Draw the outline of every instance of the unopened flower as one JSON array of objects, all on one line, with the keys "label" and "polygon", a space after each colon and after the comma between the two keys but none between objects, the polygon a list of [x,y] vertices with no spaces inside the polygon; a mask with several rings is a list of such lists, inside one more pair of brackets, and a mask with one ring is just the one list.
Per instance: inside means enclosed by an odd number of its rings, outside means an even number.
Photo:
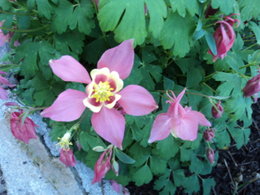
[{"label": "unopened flower", "polygon": [[76,163],[74,155],[72,150],[71,149],[67,149],[63,148],[60,151],[60,158],[59,158],[61,162],[67,166],[75,166]]},{"label": "unopened flower", "polygon": [[219,24],[219,25],[214,34],[214,38],[216,43],[217,50],[217,54],[215,55],[211,52],[213,51],[209,51],[210,54],[213,55],[213,61],[215,61],[219,58],[223,59],[227,54],[227,53],[232,47],[234,43],[236,37],[235,34],[233,27],[233,24],[239,20],[233,19],[229,16],[227,16],[222,20],[215,23]]},{"label": "unopened flower", "polygon": [[212,111],[212,116],[215,118],[220,118],[222,115],[224,111],[224,109],[221,104],[221,101],[218,102],[218,103],[213,106],[212,105],[211,113]]},{"label": "unopened flower", "polygon": [[36,139],[37,137],[35,131],[35,127],[37,126],[31,119],[27,117],[24,121],[23,123],[21,115],[24,113],[21,111],[19,112],[15,112],[11,113],[10,123],[11,129],[12,134],[18,139],[28,144],[30,139]]},{"label": "unopened flower", "polygon": [[127,188],[126,188],[120,184],[119,185],[116,181],[112,180],[110,182],[112,186],[112,187],[114,190],[115,191],[120,194],[126,195],[130,195],[130,193]]},{"label": "unopened flower", "polygon": [[113,153],[112,147],[108,149],[101,154],[95,165],[94,170],[95,175],[93,180],[92,183],[100,182],[102,178],[104,178],[106,174],[111,168],[111,163],[112,151]]},{"label": "unopened flower", "polygon": [[173,92],[172,93],[173,97],[169,97],[172,99],[169,101],[170,106],[167,113],[162,113],[157,116],[153,124],[149,140],[149,144],[155,141],[164,139],[169,136],[170,132],[174,137],[177,137],[183,140],[187,140],[192,141],[197,138],[198,128],[199,125],[207,126],[211,126],[211,124],[205,117],[202,113],[193,110],[189,107],[182,107],[180,102],[185,92],[185,88],[176,98]]},{"label": "unopened flower", "polygon": [[205,132],[204,130],[203,137],[205,140],[206,141],[211,142],[209,141],[213,141],[212,140],[215,136],[215,132],[212,128],[208,128]]},{"label": "unopened flower", "polygon": [[213,164],[215,160],[215,154],[213,149],[212,148],[208,148],[206,154],[208,159],[211,164]]},{"label": "unopened flower", "polygon": [[260,90],[260,74],[258,74],[258,75],[249,80],[243,90],[245,98],[246,97],[248,97],[253,95],[259,92]]},{"label": "unopened flower", "polygon": [[118,46],[108,50],[103,54],[97,64],[97,68],[91,71],[90,76],[83,66],[73,58],[70,56],[64,56],[57,60],[51,60],[50,65],[54,73],[63,80],[88,84],[85,92],[72,89],[68,89],[60,94],[51,106],[42,112],[42,116],[51,118],[52,120],[59,121],[72,121],[78,119],[87,107],[93,112],[91,120],[92,125],[97,134],[99,135],[107,141],[120,148],[122,148],[122,142],[124,137],[125,125],[125,119],[121,111],[118,110],[118,103],[125,113],[136,116],[147,115],[158,107],[152,95],[143,87],[136,85],[128,85],[123,90],[123,79],[125,79],[129,76],[133,66],[134,59],[133,40],[128,40],[123,42]]}]

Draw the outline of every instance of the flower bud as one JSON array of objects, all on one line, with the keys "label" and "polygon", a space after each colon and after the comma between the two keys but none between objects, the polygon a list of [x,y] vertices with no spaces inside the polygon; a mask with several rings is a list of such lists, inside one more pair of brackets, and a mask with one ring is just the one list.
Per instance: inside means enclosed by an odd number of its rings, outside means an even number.
[{"label": "flower bud", "polygon": [[220,118],[222,115],[224,111],[224,110],[221,104],[221,102],[220,100],[217,104],[216,103],[214,107],[213,105],[211,112],[212,110],[212,116],[215,118]]},{"label": "flower bud", "polygon": [[206,139],[204,140],[209,142],[215,137],[215,133],[213,129],[211,128],[207,129],[205,132],[204,130],[203,138]]},{"label": "flower bud", "polygon": [[75,166],[76,163],[74,155],[72,150],[70,149],[66,149],[62,148],[60,152],[60,158],[59,158],[61,162],[67,166]]},{"label": "flower bud", "polygon": [[62,138],[57,138],[61,141],[58,142],[58,146],[59,144],[61,148],[65,149],[69,149],[72,144],[70,141],[71,137],[71,132],[69,131],[65,133]]},{"label": "flower bud", "polygon": [[11,129],[12,134],[18,139],[28,144],[30,139],[36,139],[37,137],[35,132],[35,128],[37,125],[29,118],[27,116],[23,122],[22,117],[20,117],[23,113],[23,111],[19,111],[21,112],[15,112],[11,113],[10,123]]},{"label": "flower bud", "polygon": [[258,74],[258,75],[249,80],[243,90],[245,98],[246,97],[248,97],[253,95],[259,92],[260,90],[260,74]]},{"label": "flower bud", "polygon": [[110,149],[108,149],[101,154],[95,165],[94,170],[95,175],[93,180],[91,184],[101,181],[101,179],[105,177],[106,173],[111,169],[111,162],[112,152],[113,152],[111,147]]},{"label": "flower bud", "polygon": [[214,162],[215,157],[214,150],[212,148],[208,148],[207,151],[207,157],[210,163],[213,164]]}]

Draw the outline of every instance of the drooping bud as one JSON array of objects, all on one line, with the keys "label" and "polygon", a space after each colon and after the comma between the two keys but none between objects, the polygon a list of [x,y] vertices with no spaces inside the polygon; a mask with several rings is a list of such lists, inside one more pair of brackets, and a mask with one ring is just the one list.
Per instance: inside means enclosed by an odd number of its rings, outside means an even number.
[{"label": "drooping bud", "polygon": [[221,101],[218,102],[218,103],[213,106],[211,112],[212,112],[212,116],[215,118],[220,118],[222,115],[224,111],[224,109],[221,104]]},{"label": "drooping bud", "polygon": [[258,74],[258,75],[249,80],[243,90],[245,98],[246,97],[248,97],[253,95],[259,92],[260,90],[260,74]]},{"label": "drooping bud", "polygon": [[211,164],[213,164],[215,159],[215,154],[213,149],[212,148],[208,148],[207,150],[207,154],[206,154],[208,159]]},{"label": "drooping bud", "polygon": [[215,136],[215,132],[212,128],[208,128],[205,132],[204,130],[203,138],[206,139],[204,140],[210,142]]},{"label": "drooping bud", "polygon": [[101,155],[97,161],[95,165],[94,170],[95,175],[93,180],[91,184],[101,181],[101,179],[105,177],[106,173],[111,169],[111,163],[112,151],[113,153],[112,148],[109,148],[101,154]]},{"label": "drooping bud", "polygon": [[11,129],[12,134],[18,139],[28,144],[30,139],[36,139],[37,137],[35,131],[35,127],[37,126],[30,118],[26,117],[24,121],[24,123],[21,116],[23,113],[23,111],[19,111],[21,112],[15,112],[11,113],[10,123]]},{"label": "drooping bud", "polygon": [[60,158],[59,158],[61,162],[67,166],[75,166],[76,163],[74,155],[72,150],[70,149],[66,149],[62,148],[60,152]]}]

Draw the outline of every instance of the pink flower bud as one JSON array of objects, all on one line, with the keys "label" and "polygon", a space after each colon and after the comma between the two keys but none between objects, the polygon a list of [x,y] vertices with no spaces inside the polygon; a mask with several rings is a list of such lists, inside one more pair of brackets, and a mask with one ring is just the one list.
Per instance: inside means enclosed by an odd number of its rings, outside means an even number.
[{"label": "pink flower bud", "polygon": [[246,97],[248,97],[253,95],[259,92],[260,90],[260,74],[258,74],[258,75],[249,80],[243,90],[245,98]]},{"label": "pink flower bud", "polygon": [[215,157],[214,150],[212,148],[208,148],[207,151],[207,157],[210,163],[213,164],[215,159]]},{"label": "pink flower bud", "polygon": [[4,99],[4,100],[8,99],[8,94],[6,90],[4,88],[0,87],[0,99]]},{"label": "pink flower bud", "polygon": [[35,133],[35,127],[37,126],[31,119],[27,117],[24,121],[24,123],[22,123],[22,117],[20,117],[23,112],[24,111],[19,111],[21,112],[15,112],[11,113],[10,123],[11,129],[12,134],[18,139],[28,144],[30,139],[36,139],[37,137]]},{"label": "pink flower bud", "polygon": [[60,152],[60,158],[59,158],[61,162],[67,166],[75,166],[76,163],[74,155],[72,150],[70,149],[66,149],[62,148]]},{"label": "pink flower bud", "polygon": [[204,140],[209,142],[215,137],[215,133],[213,129],[211,128],[207,129],[205,132],[204,130],[203,138],[206,139]]},{"label": "pink flower bud", "polygon": [[3,105],[8,106],[20,106],[15,102],[7,102]]},{"label": "pink flower bud", "polygon": [[91,184],[101,181],[101,179],[105,177],[106,173],[111,169],[111,162],[110,162],[112,154],[112,148],[109,148],[109,149],[103,152],[97,161],[94,168],[95,175],[93,180]]},{"label": "pink flower bud", "polygon": [[224,20],[218,21],[217,24],[219,24],[219,25],[214,34],[214,38],[216,43],[217,50],[217,54],[215,56],[209,49],[209,52],[212,56],[213,54],[213,61],[215,61],[219,58],[223,59],[227,54],[227,53],[232,47],[234,43],[236,37],[235,34],[233,27],[234,22],[238,22],[239,24],[239,20],[235,19],[233,19],[229,16],[235,15],[233,13],[232,15],[224,17]]},{"label": "pink flower bud", "polygon": [[211,112],[212,110],[212,116],[215,118],[220,118],[222,115],[224,111],[224,110],[221,104],[221,102],[220,100],[217,104],[216,103],[214,107],[213,105]]}]

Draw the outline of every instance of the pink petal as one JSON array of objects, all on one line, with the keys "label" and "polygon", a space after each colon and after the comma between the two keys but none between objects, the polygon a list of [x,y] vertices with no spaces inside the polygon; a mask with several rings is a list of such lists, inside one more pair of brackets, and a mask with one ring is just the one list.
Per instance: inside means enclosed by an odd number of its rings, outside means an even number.
[{"label": "pink petal", "polygon": [[207,120],[203,114],[197,111],[191,111],[193,115],[194,119],[196,119],[200,125],[205,126],[206,126],[210,127],[211,125],[211,123]]},{"label": "pink petal", "polygon": [[122,148],[122,142],[124,137],[125,125],[125,120],[122,114],[118,111],[114,109],[109,109],[105,107],[103,107],[101,111],[97,113],[93,113],[91,120],[92,124],[93,127],[97,134],[99,135],[107,141],[120,148]]},{"label": "pink petal", "polygon": [[150,113],[154,110],[158,108],[158,107],[152,95],[144,88],[140,86],[136,85],[129,85],[123,89],[119,94],[122,96],[118,102],[127,114],[138,116],[145,115]]},{"label": "pink petal", "polygon": [[47,117],[53,119],[51,120],[60,121],[72,121],[78,119],[84,111],[86,107],[84,106],[83,101],[87,96],[84,92],[79,91],[77,90],[69,89],[61,93],[51,106],[45,109],[41,114],[43,117]]},{"label": "pink petal", "polygon": [[153,124],[150,137],[148,141],[150,143],[154,142],[155,141],[162,140],[169,136],[171,128],[171,119],[168,114],[164,113],[160,113],[156,118]]},{"label": "pink petal", "polygon": [[198,126],[198,121],[194,119],[192,114],[187,114],[181,118],[176,118],[172,120],[172,131],[173,135],[183,140],[193,141],[194,140],[197,138]]},{"label": "pink petal", "polygon": [[61,78],[62,80],[67,81],[83,83],[90,83],[91,81],[89,74],[87,71],[77,60],[70,56],[62,56],[62,57],[56,60],[50,60],[50,65],[54,74]]},{"label": "pink petal", "polygon": [[6,86],[10,87],[14,87],[15,85],[10,83],[7,79],[1,76],[0,77],[0,84],[6,85]]},{"label": "pink petal", "polygon": [[59,158],[61,162],[67,166],[73,166],[71,167],[75,166],[76,162],[73,151],[70,149],[66,150],[68,149],[61,149],[60,154],[60,158]]},{"label": "pink petal", "polygon": [[134,57],[133,40],[126,40],[119,45],[104,52],[99,61],[97,66],[99,69],[105,67],[109,68],[111,72],[112,71],[115,71],[119,73],[121,79],[125,79],[126,78],[130,75],[133,65],[134,61]]},{"label": "pink petal", "polygon": [[0,88],[0,99],[5,99],[3,100],[8,99],[8,94],[6,90],[1,87]]}]

